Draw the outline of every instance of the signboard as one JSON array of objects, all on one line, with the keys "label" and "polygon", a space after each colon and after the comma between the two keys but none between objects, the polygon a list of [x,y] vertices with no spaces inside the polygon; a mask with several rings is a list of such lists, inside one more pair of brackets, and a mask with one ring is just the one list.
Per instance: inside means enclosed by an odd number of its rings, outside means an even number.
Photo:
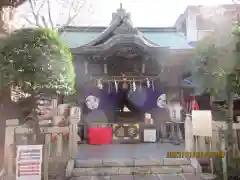
[{"label": "signboard", "polygon": [[212,137],[212,115],[211,111],[207,110],[196,110],[192,111],[192,121],[193,131],[193,135],[197,136]]},{"label": "signboard", "polygon": [[41,180],[41,174],[42,154],[42,145],[19,145],[21,146],[17,146],[16,166],[16,180]]},{"label": "signboard", "polygon": [[144,129],[144,142],[156,142],[157,138],[157,135],[156,137],[157,133],[156,129]]},{"label": "signboard", "polygon": [[113,140],[122,140],[120,139],[127,140],[140,140],[139,129],[139,124],[114,124],[113,127]]}]

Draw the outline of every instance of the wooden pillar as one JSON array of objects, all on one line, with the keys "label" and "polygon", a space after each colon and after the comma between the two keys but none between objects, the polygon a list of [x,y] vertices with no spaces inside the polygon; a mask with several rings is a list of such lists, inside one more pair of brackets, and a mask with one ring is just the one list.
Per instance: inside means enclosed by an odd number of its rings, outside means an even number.
[{"label": "wooden pillar", "polygon": [[190,114],[187,114],[185,120],[184,126],[185,130],[185,150],[186,152],[190,152],[194,151],[194,138],[192,128],[192,122]]},{"label": "wooden pillar", "polygon": [[45,134],[45,138],[44,151],[43,163],[44,175],[44,180],[48,180],[48,175],[49,173],[48,174],[49,165],[48,167],[49,163],[49,157],[51,153],[51,135],[52,134],[49,133]]},{"label": "wooden pillar", "polygon": [[74,107],[74,108],[71,112],[71,116],[69,117],[70,122],[69,129],[70,133],[69,138],[69,149],[70,157],[71,159],[75,159],[77,154],[78,148],[78,142],[79,138],[78,133],[78,123],[80,120],[81,113],[81,109],[76,107]]}]

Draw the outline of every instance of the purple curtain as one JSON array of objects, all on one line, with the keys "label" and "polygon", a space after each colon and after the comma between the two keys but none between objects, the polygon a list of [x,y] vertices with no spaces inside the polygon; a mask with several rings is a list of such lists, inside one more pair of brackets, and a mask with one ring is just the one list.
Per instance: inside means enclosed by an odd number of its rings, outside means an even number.
[{"label": "purple curtain", "polygon": [[[118,108],[121,109],[126,105],[130,111],[136,112],[137,111],[147,112],[153,110],[151,109],[157,108],[161,109],[161,108],[157,106],[157,100],[161,94],[164,94],[162,89],[160,88],[155,89],[142,87],[143,88],[137,88],[136,91],[131,91],[118,89],[120,90],[116,91],[113,87],[109,93],[109,89],[108,85],[104,85],[103,89],[99,89],[98,87],[89,87],[84,89],[84,96],[85,100],[88,96],[92,95],[100,99],[99,105],[97,109],[106,111],[110,111],[115,112]],[[84,104],[85,113],[93,111],[87,107],[86,104]]]},{"label": "purple curtain", "polygon": [[[97,87],[88,87],[84,88],[84,99],[86,100],[87,97],[91,95],[96,97],[99,98],[99,105],[97,109],[107,111],[114,111],[116,109],[117,103],[117,99],[116,92],[115,94],[113,90],[111,93],[110,93],[107,86],[105,85],[102,90]],[[87,113],[93,111],[87,107],[86,103],[84,103],[84,112]]]},{"label": "purple curtain", "polygon": [[157,100],[161,94],[164,94],[163,90],[160,88],[158,88],[154,90],[151,88],[138,88],[137,90],[133,92],[129,92],[128,95],[128,102],[133,106],[137,107],[139,111],[147,112],[150,111],[155,108],[161,108],[157,106]]}]

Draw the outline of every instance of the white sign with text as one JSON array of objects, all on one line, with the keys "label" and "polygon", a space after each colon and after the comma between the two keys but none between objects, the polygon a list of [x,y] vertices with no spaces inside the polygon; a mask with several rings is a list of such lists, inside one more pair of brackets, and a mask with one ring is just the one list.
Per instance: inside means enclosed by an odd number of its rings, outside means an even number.
[{"label": "white sign with text", "polygon": [[207,110],[193,110],[192,113],[192,119],[193,135],[198,136],[212,137],[212,115],[211,111]]},{"label": "white sign with text", "polygon": [[42,154],[42,150],[43,146],[41,145],[21,145],[17,146],[16,166],[16,180],[41,180],[41,174]]}]

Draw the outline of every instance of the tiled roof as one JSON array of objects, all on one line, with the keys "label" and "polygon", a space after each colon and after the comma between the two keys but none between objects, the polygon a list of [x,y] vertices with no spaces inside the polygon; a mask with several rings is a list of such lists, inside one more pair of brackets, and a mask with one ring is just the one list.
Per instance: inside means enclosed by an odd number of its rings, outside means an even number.
[{"label": "tiled roof", "polygon": [[135,28],[131,20],[131,15],[125,11],[126,10],[122,8],[121,4],[117,12],[112,14],[112,21],[108,27],[85,27],[85,31],[83,27],[66,27],[60,30],[62,34],[62,38],[67,42],[70,48],[78,48],[84,45],[89,47],[111,42],[108,39],[114,39],[115,43],[119,43],[118,38],[127,42],[134,41],[132,39],[136,38],[149,47],[161,47],[173,49],[190,49],[192,48],[188,43],[184,36],[177,32],[176,27],[160,28]]},{"label": "tiled roof", "polygon": [[[190,49],[192,48],[188,43],[184,36],[177,32],[159,32],[153,31],[155,32],[143,32],[144,37],[145,37],[149,40],[157,44],[162,47],[168,47],[171,49]],[[76,32],[78,31],[70,32],[66,31],[61,34],[64,41],[68,44],[70,48],[73,48],[81,46],[86,44],[100,35],[100,32],[94,32],[82,31]]]}]

